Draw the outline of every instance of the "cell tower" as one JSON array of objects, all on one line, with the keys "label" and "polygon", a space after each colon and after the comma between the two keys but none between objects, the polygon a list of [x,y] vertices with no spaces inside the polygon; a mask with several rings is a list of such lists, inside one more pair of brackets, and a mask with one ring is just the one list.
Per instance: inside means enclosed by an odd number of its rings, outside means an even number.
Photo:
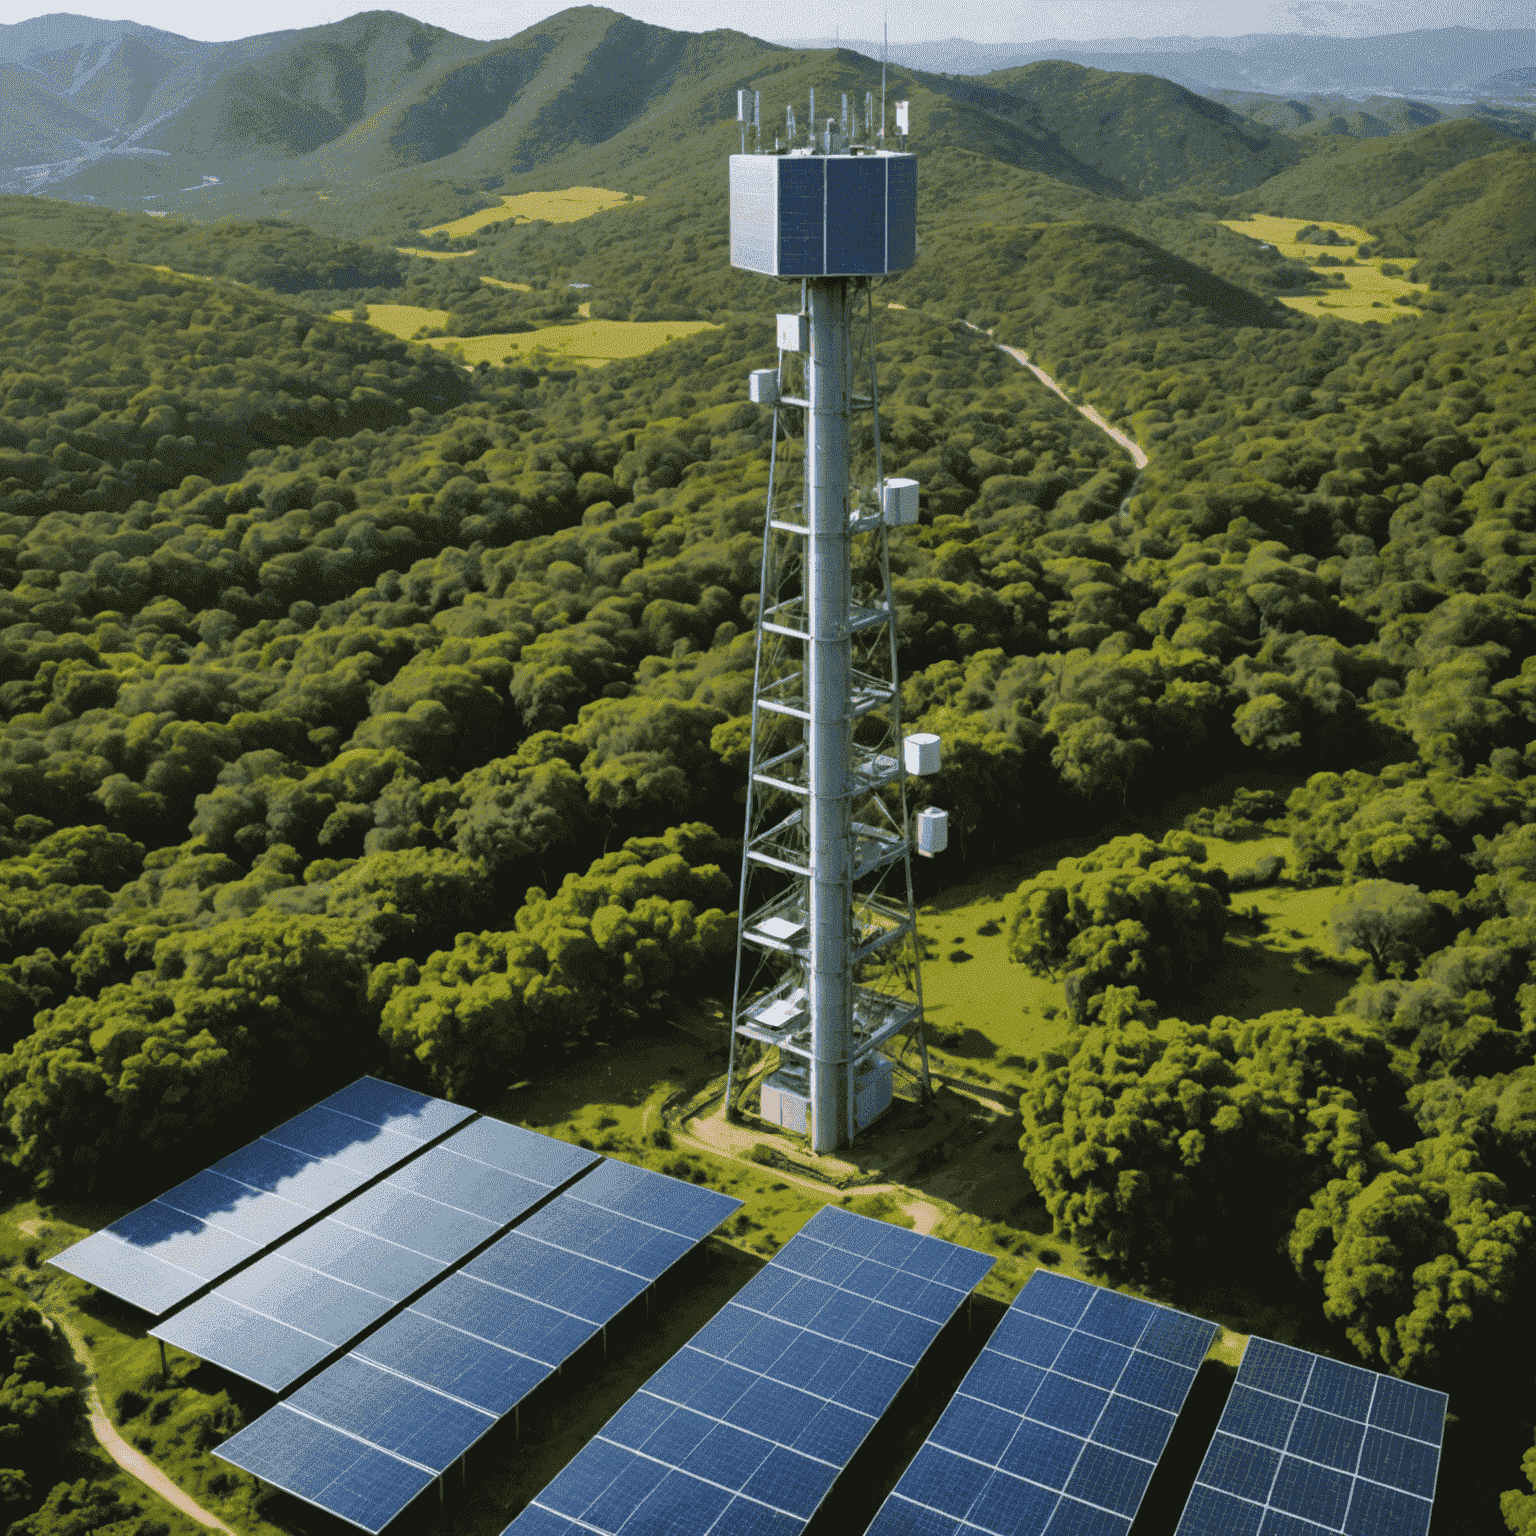
[{"label": "cell tower", "polygon": [[[858,115],[816,119],[813,95],[806,140],[798,142],[789,113],[790,144],[780,151],[730,156],[731,263],[744,270],[801,281],[799,311],[778,316],[779,366],[752,373],[750,397],[774,410],[758,616],[744,851],[727,1103],[733,1104],[737,1078],[759,1046],[777,1054],[762,1085],[761,1114],[775,1123],[807,1134],[816,1153],[841,1148],[890,1105],[896,1071],[930,1092],[912,875],[913,820],[920,854],[942,851],[948,836],[945,812],[929,809],[909,819],[906,776],[938,769],[939,738],[902,735],[889,549],[893,529],[917,522],[917,482],[882,477],[873,336],[873,281],[915,264],[916,165],[913,155],[886,151],[867,98],[863,143],[851,142]],[[870,485],[853,484],[849,450],[858,419],[867,420],[874,467]],[[739,119],[756,121],[756,100],[741,92]]]}]

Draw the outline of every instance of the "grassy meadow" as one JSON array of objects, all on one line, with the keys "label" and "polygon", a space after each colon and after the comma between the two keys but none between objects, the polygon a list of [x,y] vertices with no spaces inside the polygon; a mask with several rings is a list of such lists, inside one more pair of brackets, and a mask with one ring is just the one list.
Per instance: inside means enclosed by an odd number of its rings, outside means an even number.
[{"label": "grassy meadow", "polygon": [[[1331,230],[1353,246],[1372,241],[1369,232],[1354,225],[1328,220],[1307,220],[1256,213],[1246,220],[1232,219],[1219,221],[1230,230],[1274,247],[1281,256],[1306,262],[1315,272],[1341,275],[1343,286],[1326,294],[1281,295],[1281,303],[1313,318],[1332,317],[1356,322],[1397,320],[1420,312],[1417,306],[1427,289],[1382,269],[1387,265],[1399,269],[1412,264],[1412,258],[1363,257],[1353,251],[1341,255],[1347,248],[1297,241],[1297,232],[1309,225]],[[1331,255],[1345,264],[1337,267],[1317,265],[1320,256]]]},{"label": "grassy meadow", "polygon": [[423,229],[422,234],[429,236],[440,234],[452,238],[467,237],[492,225],[529,222],[572,223],[617,207],[643,202],[645,198],[600,187],[576,186],[558,190],[501,195],[501,205],[485,208],[459,218]]}]

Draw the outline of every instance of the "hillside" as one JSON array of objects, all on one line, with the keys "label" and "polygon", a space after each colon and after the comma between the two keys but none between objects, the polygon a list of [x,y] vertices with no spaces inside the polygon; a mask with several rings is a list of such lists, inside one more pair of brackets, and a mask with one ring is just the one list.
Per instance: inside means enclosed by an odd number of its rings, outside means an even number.
[{"label": "hillside", "polygon": [[1333,219],[1367,225],[1389,209],[1421,191],[1438,176],[1462,163],[1509,148],[1509,138],[1496,128],[1478,121],[1456,120],[1427,125],[1413,133],[1363,141],[1324,137],[1316,140],[1308,157],[1237,200],[1245,210],[1297,217]]},{"label": "hillside", "polygon": [[1212,90],[1206,94],[1250,119],[1299,137],[1338,136],[1350,138],[1374,138],[1403,133],[1448,120],[1471,119],[1508,132],[1512,137],[1528,140],[1536,134],[1536,112],[1482,102],[1436,104],[1398,96],[1369,96],[1363,99],[1340,95],[1276,95],[1252,92]]}]

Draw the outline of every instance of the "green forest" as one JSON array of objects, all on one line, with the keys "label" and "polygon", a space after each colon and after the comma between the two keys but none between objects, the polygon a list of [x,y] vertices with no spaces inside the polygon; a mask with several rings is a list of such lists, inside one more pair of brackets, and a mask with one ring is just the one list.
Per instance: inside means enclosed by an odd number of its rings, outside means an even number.
[{"label": "green forest", "polygon": [[[1435,1530],[1536,1532],[1536,1343],[1523,1304],[1536,1278],[1536,321],[1527,200],[1535,151],[1496,125],[1456,119],[1369,141],[1263,132],[1251,159],[1224,118],[1175,174],[1110,138],[1055,178],[1008,147],[1025,131],[1064,150],[1110,89],[1052,64],[913,105],[992,114],[997,143],[920,142],[920,261],[873,289],[883,470],[922,483],[921,523],[892,541],[904,724],[945,738],[944,768],[912,789],[950,814],[951,851],[922,873],[926,897],[1070,838],[1080,851],[1011,884],[1005,940],[1018,974],[1060,986],[1064,1042],[1028,1059],[1011,1171],[1094,1276],[1175,1302],[1225,1289],[1227,1316],[1452,1394]],[[652,1037],[682,1000],[729,998],[771,414],[746,401],[746,373],[774,361],[773,317],[791,291],[728,267],[721,155],[685,163],[664,143],[647,162],[560,161],[648,200],[574,224],[491,225],[463,262],[409,257],[396,214],[163,220],[40,198],[0,197],[0,1172],[5,1198],[108,1220],[366,1070],[473,1103],[557,1071],[592,1043]],[[5,1248],[0,1304],[0,1500],[15,1536],[166,1530],[59,1445],[82,1400],[28,1294],[39,1260]],[[600,318],[715,320],[719,328],[607,366],[476,366],[329,313],[386,301],[450,310],[450,335],[501,333],[569,320],[579,279]],[[1216,221],[1254,211],[1360,223],[1430,289],[1423,309],[1359,325],[1300,316],[1276,300],[1319,279]],[[1253,891],[1316,893],[1341,981],[1337,1007],[1212,1014],[1191,1001],[1203,975],[1254,926]],[[1017,346],[1146,449],[1139,474],[1119,448],[993,343]],[[188,1433],[200,1455],[239,1419],[223,1398]],[[1211,855],[1212,839],[1281,849],[1234,874]],[[418,205],[463,212],[488,194],[433,186]],[[1010,114],[1001,98],[1055,90],[1054,106]],[[876,446],[865,425],[854,452],[868,475]]]}]

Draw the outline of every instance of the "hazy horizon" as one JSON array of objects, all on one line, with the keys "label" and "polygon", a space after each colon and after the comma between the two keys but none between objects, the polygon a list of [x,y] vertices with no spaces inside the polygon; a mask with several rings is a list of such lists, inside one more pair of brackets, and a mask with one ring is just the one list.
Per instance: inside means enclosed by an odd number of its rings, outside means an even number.
[{"label": "hazy horizon", "polygon": [[[1450,26],[1490,30],[1531,26],[1532,14],[1526,0],[1468,0],[1451,15],[1439,0],[1407,0],[1394,6],[1347,0],[1071,0],[996,8],[963,27],[933,25],[934,10],[913,0],[896,0],[888,6],[862,0],[829,17],[824,7],[796,0],[769,11],[725,0],[642,0],[612,7],[643,22],[696,33],[724,27],[776,41],[840,35],[852,41],[878,38],[888,13],[891,43],[901,45],[961,39],[976,43],[1030,45],[1139,39],[1232,38],[1259,33],[1360,38]],[[141,4],[38,10],[11,18],[11,25],[53,13],[138,23],[201,41],[215,42],[336,22],[367,10],[391,10],[480,41],[509,37],[568,7],[528,0],[509,5],[491,0],[401,0],[391,5],[361,6],[341,0],[271,0],[257,13],[242,7],[213,12],[191,0],[141,0]]]}]

